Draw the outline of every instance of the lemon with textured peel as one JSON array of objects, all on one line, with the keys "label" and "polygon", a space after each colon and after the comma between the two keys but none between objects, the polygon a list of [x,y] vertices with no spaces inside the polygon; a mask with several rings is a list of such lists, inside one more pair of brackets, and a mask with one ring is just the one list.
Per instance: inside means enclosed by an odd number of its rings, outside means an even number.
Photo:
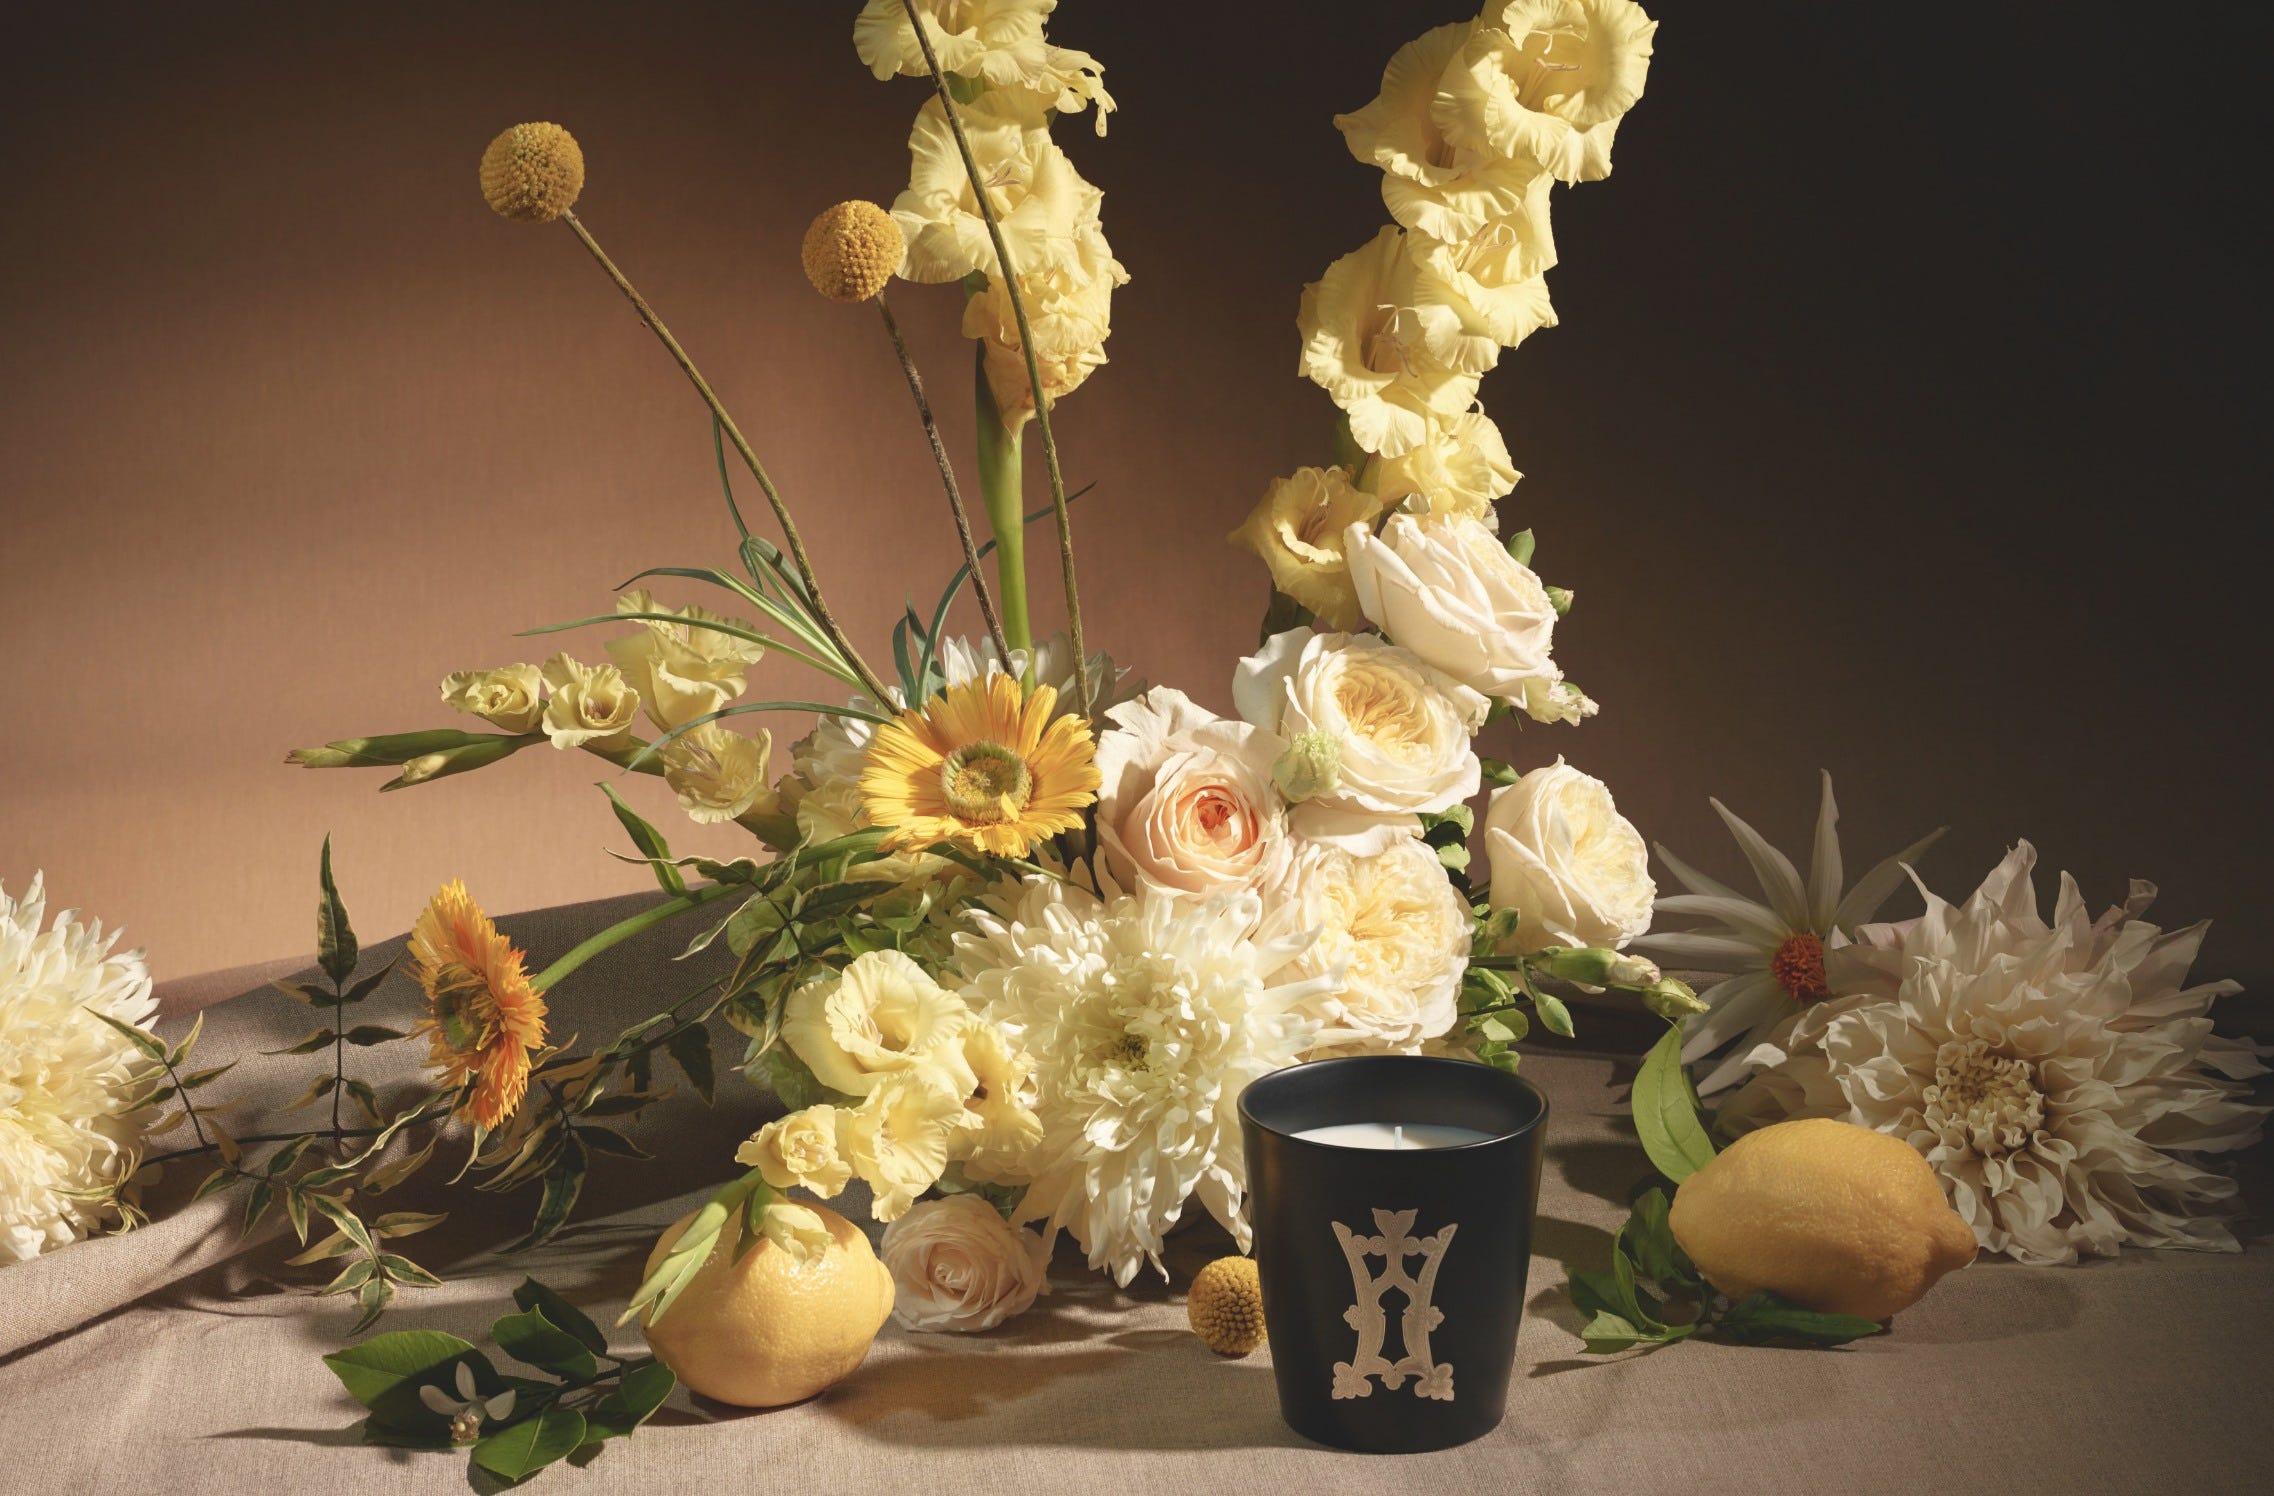
[{"label": "lemon with textured peel", "polygon": [[1951,1208],[1932,1169],[1917,1152],[1899,1139],[1850,1123],[1820,1117],[1776,1124],[1742,1136],[1679,1186],[1668,1221],[1675,1239],[1711,1285],[1735,1299],[1765,1288],[1806,1309],[1883,1321],[1917,1301],[1940,1277],[1969,1263],[1977,1252],[1973,1231]]},{"label": "lemon with textured peel", "polygon": [[[857,1369],[893,1307],[895,1283],[861,1231],[843,1217],[819,1207],[794,1206],[822,1229],[806,1240],[771,1231],[736,1262],[734,1250],[742,1228],[740,1211],[727,1222],[710,1256],[662,1319],[643,1327],[650,1347],[690,1390],[718,1401],[746,1407],[772,1407],[805,1400]],[[690,1212],[665,1231],[650,1256],[644,1274],[651,1274],[693,1218]]]}]

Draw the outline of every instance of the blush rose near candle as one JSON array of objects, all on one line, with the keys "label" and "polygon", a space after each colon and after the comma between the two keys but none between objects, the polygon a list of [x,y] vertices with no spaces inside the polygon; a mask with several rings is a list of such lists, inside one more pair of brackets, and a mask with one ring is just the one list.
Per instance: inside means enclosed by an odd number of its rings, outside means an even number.
[{"label": "blush rose near candle", "polygon": [[1048,1244],[1041,1235],[1010,1226],[990,1204],[975,1195],[955,1195],[919,1203],[885,1229],[881,1257],[896,1286],[893,1317],[906,1328],[918,1331],[971,1332],[988,1330],[1027,1310],[1047,1287]]}]

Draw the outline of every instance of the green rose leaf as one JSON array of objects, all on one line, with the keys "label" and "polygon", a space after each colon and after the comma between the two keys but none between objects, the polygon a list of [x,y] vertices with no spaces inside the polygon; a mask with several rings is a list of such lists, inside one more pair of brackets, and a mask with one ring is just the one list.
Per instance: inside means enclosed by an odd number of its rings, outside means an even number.
[{"label": "green rose leaf", "polygon": [[597,1324],[560,1293],[533,1277],[526,1277],[512,1295],[518,1308],[540,1314],[554,1326],[569,1333],[596,1355],[606,1353],[606,1337]]},{"label": "green rose leaf", "polygon": [[533,1418],[511,1424],[481,1439],[472,1449],[473,1464],[516,1484],[573,1452],[586,1438],[586,1421],[582,1412],[557,1406],[547,1408]]},{"label": "green rose leaf", "polygon": [[552,1323],[539,1309],[532,1308],[497,1320],[491,1335],[500,1347],[515,1358],[574,1383],[588,1382],[598,1376],[599,1368],[594,1352],[576,1335]]},{"label": "green rose leaf", "polygon": [[1756,1344],[1778,1339],[1796,1339],[1827,1348],[1882,1332],[1882,1324],[1856,1316],[1816,1312],[1796,1306],[1764,1289],[1734,1303],[1715,1320],[1714,1329],[1743,1343]]},{"label": "green rose leaf", "polygon": [[1666,1177],[1677,1184],[1713,1160],[1715,1150],[1698,1115],[1695,1100],[1681,1063],[1682,1032],[1672,1025],[1645,1058],[1631,1089],[1631,1109],[1641,1142],[1653,1165]]}]

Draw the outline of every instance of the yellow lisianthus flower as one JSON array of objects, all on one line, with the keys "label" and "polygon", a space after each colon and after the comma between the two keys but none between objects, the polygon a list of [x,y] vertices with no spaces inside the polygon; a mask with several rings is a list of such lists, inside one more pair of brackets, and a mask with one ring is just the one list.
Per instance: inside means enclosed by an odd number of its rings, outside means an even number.
[{"label": "yellow lisianthus flower", "polygon": [[[1334,262],[1320,279],[1305,288],[1297,321],[1304,341],[1298,371],[1321,386],[1347,414],[1354,439],[1367,451],[1390,457],[1400,456],[1424,439],[1432,424],[1459,415],[1473,404],[1483,363],[1470,358],[1477,351],[1461,340],[1460,314],[1446,299],[1432,299],[1420,283],[1400,230],[1386,226],[1366,245]],[[1473,364],[1467,371],[1453,366],[1449,358]]]},{"label": "yellow lisianthus flower", "polygon": [[1610,172],[1610,150],[1618,121],[1643,94],[1656,24],[1631,0],[1500,0],[1488,5],[1441,74],[1431,113],[1446,140],[1457,148],[1537,163],[1563,182],[1597,180]]},{"label": "yellow lisianthus flower", "polygon": [[408,942],[414,976],[427,998],[428,1016],[411,1031],[429,1035],[430,1061],[440,1068],[446,1085],[474,1084],[456,1115],[481,1127],[495,1129],[513,1116],[526,1092],[532,1051],[544,1043],[546,1004],[529,983],[522,953],[503,936],[456,879],[436,893],[416,922]]},{"label": "yellow lisianthus flower", "polygon": [[641,698],[614,665],[589,666],[562,652],[544,664],[542,674],[552,693],[542,715],[542,726],[556,748],[567,749],[586,745],[599,751],[621,747],[629,741]]},{"label": "yellow lisianthus flower", "polygon": [[1077,828],[1101,781],[1094,759],[1095,743],[1088,724],[1076,715],[1056,716],[1057,691],[1044,685],[1023,697],[1018,680],[1001,673],[944,691],[925,706],[878,728],[864,758],[860,784],[863,806],[873,824],[893,827],[886,849],[949,843],[992,855],[1021,856],[1045,838]]},{"label": "yellow lisianthus flower", "polygon": [[[990,93],[1007,94],[1064,115],[1096,104],[1096,132],[1106,133],[1105,116],[1116,107],[1102,86],[1102,66],[1086,52],[1049,45],[1042,29],[1057,0],[917,0],[943,71],[987,83]],[[902,0],[868,0],[854,24],[855,50],[876,78],[929,75],[925,58]]]},{"label": "yellow lisianthus flower", "polygon": [[543,714],[543,680],[537,665],[521,664],[493,669],[452,673],[441,682],[440,691],[445,702],[458,711],[481,716],[493,725],[513,734],[534,731]]},{"label": "yellow lisianthus flower", "polygon": [[[1108,359],[1103,347],[1109,332],[1112,291],[1129,280],[1126,269],[1111,254],[1093,220],[1075,239],[1053,243],[1040,266],[1022,266],[1018,285],[1036,343],[1037,366],[1049,405],[1074,389]],[[1034,415],[1034,396],[1009,295],[1001,278],[994,278],[966,303],[962,329],[965,336],[982,342],[984,371],[996,404],[1013,431]]]},{"label": "yellow lisianthus flower", "polygon": [[974,1014],[963,1021],[956,1037],[957,1058],[973,1079],[963,1101],[970,1126],[957,1138],[955,1152],[964,1160],[968,1174],[977,1179],[1011,1183],[1029,1151],[1040,1141],[1044,1127],[1033,1105],[1035,1098],[1034,1059],[1016,1047],[998,1025]]},{"label": "yellow lisianthus flower", "polygon": [[1306,609],[1330,629],[1349,632],[1364,625],[1345,559],[1344,534],[1352,523],[1371,523],[1385,507],[1380,499],[1353,486],[1347,469],[1307,467],[1273,482],[1248,518],[1229,537],[1232,544],[1250,550],[1266,563],[1276,589]]}]

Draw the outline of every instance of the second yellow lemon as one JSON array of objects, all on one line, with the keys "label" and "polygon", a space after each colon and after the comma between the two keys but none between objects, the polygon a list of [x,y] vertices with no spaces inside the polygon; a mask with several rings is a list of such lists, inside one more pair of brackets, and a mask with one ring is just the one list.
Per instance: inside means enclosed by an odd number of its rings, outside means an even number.
[{"label": "second yellow lemon", "polygon": [[[721,1233],[717,1247],[666,1315],[645,1329],[656,1355],[695,1393],[737,1406],[770,1407],[801,1401],[836,1382],[858,1367],[894,1305],[894,1281],[858,1227],[828,1209],[800,1206],[825,1227],[828,1241],[800,1251],[775,1240],[762,1240],[735,1262],[740,1214]],[[651,1274],[693,1217],[691,1213],[665,1231],[644,1270]]]},{"label": "second yellow lemon", "polygon": [[1830,1118],[1776,1124],[1744,1135],[1679,1186],[1668,1220],[1674,1237],[1709,1282],[1734,1299],[1765,1288],[1809,1310],[1884,1320],[1915,1302],[1942,1276],[1972,1261],[1977,1248],[1973,1232],[1948,1204],[1933,1170],[1917,1152],[1897,1138]]}]

